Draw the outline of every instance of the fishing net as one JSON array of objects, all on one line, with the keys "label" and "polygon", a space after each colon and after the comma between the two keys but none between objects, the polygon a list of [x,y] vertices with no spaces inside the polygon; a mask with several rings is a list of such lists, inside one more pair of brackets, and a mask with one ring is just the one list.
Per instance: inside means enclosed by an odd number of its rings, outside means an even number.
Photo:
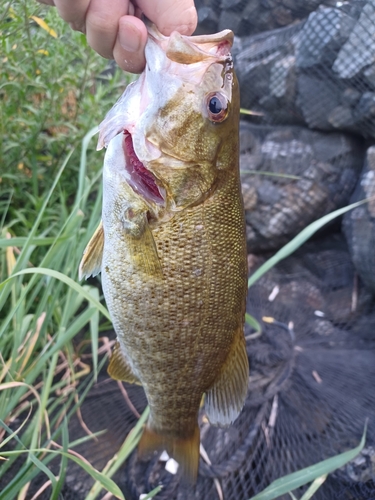
[{"label": "fishing net", "polygon": [[[322,236],[307,244],[264,276],[249,292],[247,309],[261,324],[261,334],[254,332],[247,324],[245,333],[251,370],[248,396],[244,409],[233,426],[223,429],[210,426],[202,409],[200,419],[203,453],[200,463],[198,481],[194,490],[187,490],[180,485],[178,475],[168,471],[167,458],[156,453],[150,461],[139,460],[136,450],[114,477],[129,500],[135,500],[161,483],[164,487],[158,499],[217,499],[222,494],[225,499],[248,499],[279,477],[356,447],[364,430],[365,422],[369,418],[366,446],[358,457],[341,469],[330,475],[314,498],[321,499],[375,499],[375,392],[373,388],[375,373],[375,316],[371,294],[358,278],[342,235],[336,234]],[[69,429],[70,439],[76,439],[85,435],[82,422],[93,432],[107,430],[99,439],[74,448],[100,470],[116,452],[137,420],[137,415],[147,406],[142,387],[123,384],[126,392],[119,390],[119,384],[102,372],[98,381],[90,391],[81,408],[82,421],[76,417],[71,420]],[[69,463],[63,498],[84,499],[93,482],[77,465]],[[254,271],[268,257],[249,254],[250,273]]]},{"label": "fishing net", "polygon": [[[375,289],[374,201],[345,214],[342,231],[340,218],[270,271],[249,290],[247,310],[261,325],[261,333],[246,325],[247,351],[251,368],[248,395],[244,409],[235,423],[226,430],[210,426],[202,408],[200,415],[202,445],[198,480],[195,488],[184,489],[165,454],[156,454],[149,460],[140,460],[135,450],[113,478],[123,491],[127,500],[137,500],[161,483],[164,489],[155,497],[161,500],[204,499],[246,500],[266,487],[275,479],[353,448],[359,443],[367,418],[368,428],[365,448],[355,459],[329,476],[313,497],[319,500],[375,500],[375,314],[373,294]],[[196,0],[199,18],[198,33],[212,32],[227,28],[233,29],[236,35],[233,53],[241,90],[241,106],[251,112],[241,125],[241,174],[245,202],[250,274],[309,223],[339,207],[375,194],[374,178],[375,108],[375,1],[255,0]],[[69,425],[70,441],[85,436],[88,432],[107,431],[95,440],[87,441],[74,449],[100,470],[117,452],[147,403],[142,388],[110,380],[104,368],[85,398],[79,415],[72,416]],[[86,497],[94,481],[81,469],[69,461],[63,493],[64,498],[79,500]],[[29,491],[30,496],[41,486],[36,479]],[[49,498],[48,489],[39,498]],[[299,499],[306,487],[296,493]]]}]

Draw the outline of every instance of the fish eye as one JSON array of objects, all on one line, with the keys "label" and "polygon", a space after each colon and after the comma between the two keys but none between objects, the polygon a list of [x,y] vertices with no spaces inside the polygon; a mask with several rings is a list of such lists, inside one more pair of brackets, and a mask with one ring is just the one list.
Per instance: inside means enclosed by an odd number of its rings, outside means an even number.
[{"label": "fish eye", "polygon": [[225,96],[219,92],[213,92],[208,94],[206,98],[206,103],[208,114],[209,119],[213,122],[219,123],[223,121],[227,117],[228,111],[228,104],[227,100]]}]

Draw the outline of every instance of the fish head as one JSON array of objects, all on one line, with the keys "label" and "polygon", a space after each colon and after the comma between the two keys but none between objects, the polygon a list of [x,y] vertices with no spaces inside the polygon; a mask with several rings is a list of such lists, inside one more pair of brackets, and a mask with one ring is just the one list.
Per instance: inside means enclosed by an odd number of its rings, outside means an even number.
[{"label": "fish head", "polygon": [[128,179],[133,189],[156,212],[162,208],[173,212],[195,205],[206,199],[215,189],[219,178],[223,178],[224,170],[237,167],[239,104],[239,93],[230,52],[234,35],[229,29],[213,35],[185,36],[175,31],[168,37],[161,34],[154,25],[150,25],[146,50],[146,67],[138,80],[128,86],[123,96],[108,114],[100,127],[99,147],[107,146],[114,136],[122,134],[121,144],[118,148],[118,154],[123,156]]}]

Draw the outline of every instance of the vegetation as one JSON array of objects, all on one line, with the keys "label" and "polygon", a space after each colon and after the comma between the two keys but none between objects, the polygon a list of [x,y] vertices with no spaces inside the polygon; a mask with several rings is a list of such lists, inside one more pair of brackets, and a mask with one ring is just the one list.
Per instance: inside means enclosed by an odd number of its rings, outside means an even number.
[{"label": "vegetation", "polygon": [[[100,473],[73,452],[81,441],[71,442],[68,432],[68,422],[92,384],[104,358],[98,355],[105,352],[104,332],[110,327],[110,319],[95,281],[82,285],[78,283],[77,269],[84,248],[99,221],[101,208],[101,189],[100,178],[103,155],[94,152],[95,128],[128,81],[124,74],[91,50],[82,34],[74,32],[60,20],[54,9],[41,6],[32,0],[14,0],[4,3],[0,12],[0,138],[0,384],[0,498],[4,500],[23,499],[37,473],[46,476],[43,488],[50,487],[50,499],[57,499],[64,483],[67,461],[76,461],[96,481],[87,499],[97,498],[103,487],[119,498],[123,498],[121,491],[110,478],[137,444],[147,412],[143,415],[114,460]],[[333,467],[331,462],[274,487],[259,498],[271,498],[328,473]],[[306,233],[288,249],[292,250],[308,238]],[[334,467],[348,460],[347,456],[335,462]],[[48,466],[54,458],[55,469],[53,473]],[[313,482],[311,492],[320,485]]]},{"label": "vegetation", "polygon": [[[73,449],[76,444],[69,441],[67,422],[79,405],[83,379],[86,391],[93,382],[97,368],[101,332],[110,327],[108,312],[101,303],[99,287],[77,284],[78,266],[84,247],[99,221],[101,208],[101,177],[102,155],[95,152],[92,128],[96,126],[121,93],[129,78],[89,48],[83,34],[73,32],[58,16],[55,9],[43,7],[32,0],[16,0],[3,5],[0,14],[1,71],[0,76],[0,193],[0,276],[2,284],[0,302],[0,416],[2,425],[0,438],[3,461],[0,469],[1,499],[24,498],[31,480],[41,471],[46,475],[46,483],[52,485],[51,498],[57,498],[64,481],[68,449]],[[109,489],[122,496],[116,486],[70,453],[69,459],[76,460]],[[48,464],[57,454],[60,461],[60,471],[57,478],[48,469]],[[91,345],[92,361],[81,358]],[[136,441],[141,426],[128,442]],[[53,410],[64,407],[63,415]],[[80,342],[72,342],[79,335]]]}]

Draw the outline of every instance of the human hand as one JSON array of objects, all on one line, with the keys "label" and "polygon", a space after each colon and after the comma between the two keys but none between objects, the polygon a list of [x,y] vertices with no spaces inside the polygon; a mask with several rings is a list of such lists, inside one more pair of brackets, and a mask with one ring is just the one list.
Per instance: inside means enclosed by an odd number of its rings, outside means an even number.
[{"label": "human hand", "polygon": [[197,15],[193,0],[55,0],[36,0],[42,3],[56,6],[61,17],[70,24],[73,29],[85,33],[89,44],[93,49],[105,58],[114,59],[123,70],[138,73],[142,71],[145,65],[144,49],[147,39],[147,28],[140,18],[142,12],[158,27],[160,32],[167,36],[174,30],[186,35],[191,35],[196,28],[197,20]]}]

